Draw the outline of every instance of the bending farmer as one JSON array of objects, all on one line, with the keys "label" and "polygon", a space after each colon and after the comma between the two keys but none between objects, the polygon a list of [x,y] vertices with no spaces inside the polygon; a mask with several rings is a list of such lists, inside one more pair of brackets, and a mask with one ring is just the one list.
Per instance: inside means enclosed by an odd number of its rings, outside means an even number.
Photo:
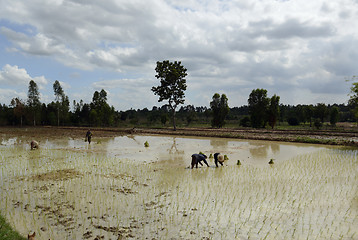
[{"label": "bending farmer", "polygon": [[215,163],[216,167],[218,167],[218,163],[222,164],[221,165],[221,166],[225,166],[223,164],[224,160],[224,156],[219,153],[215,153],[214,155]]},{"label": "bending farmer", "polygon": [[198,163],[203,166],[204,165],[200,162],[203,161],[207,166],[208,168],[209,166],[206,160],[207,156],[203,154],[193,154],[192,157],[191,168],[193,168],[195,164],[196,168],[198,168]]}]

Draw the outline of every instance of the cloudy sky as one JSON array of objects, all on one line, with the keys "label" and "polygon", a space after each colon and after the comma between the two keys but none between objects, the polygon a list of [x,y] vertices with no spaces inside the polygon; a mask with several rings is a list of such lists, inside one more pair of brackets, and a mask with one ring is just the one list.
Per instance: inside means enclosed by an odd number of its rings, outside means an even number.
[{"label": "cloudy sky", "polygon": [[54,100],[53,83],[58,79],[70,100],[91,102],[94,92],[103,89],[108,93],[108,103],[118,110],[139,109],[163,105],[153,93],[150,87],[160,85],[155,76],[156,61],[180,61],[188,70],[185,105],[208,106],[214,93],[227,94],[230,107],[246,105],[248,97],[253,89],[262,88],[267,89],[269,98],[274,94],[281,96],[281,104],[347,103],[351,82],[344,81],[358,74],[358,0],[209,0],[50,0],[0,0],[0,103],[9,105],[12,98],[18,97],[26,101],[29,82],[32,78],[39,86],[42,102],[48,103]]}]

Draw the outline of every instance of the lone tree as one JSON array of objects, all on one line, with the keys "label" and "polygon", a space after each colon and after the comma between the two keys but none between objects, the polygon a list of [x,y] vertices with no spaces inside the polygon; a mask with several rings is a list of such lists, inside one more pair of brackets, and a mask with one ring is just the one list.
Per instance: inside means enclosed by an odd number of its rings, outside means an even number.
[{"label": "lone tree", "polygon": [[160,80],[161,85],[156,87],[152,87],[151,89],[154,93],[154,94],[159,96],[158,103],[164,100],[168,100],[169,105],[172,111],[174,132],[176,130],[175,115],[177,106],[184,103],[185,99],[184,100],[185,96],[184,92],[187,88],[186,81],[185,77],[187,76],[187,69],[183,66],[182,66],[180,61],[170,62],[168,60],[161,62],[158,61],[155,70],[158,73],[154,76]]},{"label": "lone tree", "polygon": [[213,116],[212,123],[212,127],[216,127],[221,128],[225,125],[225,119],[227,115],[229,112],[228,99],[225,94],[222,94],[220,98],[220,94],[217,93],[216,92],[212,98],[212,102],[210,102],[210,106],[212,110]]},{"label": "lone tree", "polygon": [[27,103],[29,108],[32,112],[33,116],[33,124],[35,127],[36,123],[36,114],[41,104],[39,99],[40,99],[38,87],[36,83],[32,80],[30,80],[29,85],[28,92],[28,96]]}]

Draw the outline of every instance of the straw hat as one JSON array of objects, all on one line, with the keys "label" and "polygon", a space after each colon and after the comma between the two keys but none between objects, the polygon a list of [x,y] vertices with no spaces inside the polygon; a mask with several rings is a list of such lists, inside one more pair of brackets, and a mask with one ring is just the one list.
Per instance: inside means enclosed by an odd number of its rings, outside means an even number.
[{"label": "straw hat", "polygon": [[217,156],[218,161],[220,162],[224,162],[224,156],[220,154]]}]

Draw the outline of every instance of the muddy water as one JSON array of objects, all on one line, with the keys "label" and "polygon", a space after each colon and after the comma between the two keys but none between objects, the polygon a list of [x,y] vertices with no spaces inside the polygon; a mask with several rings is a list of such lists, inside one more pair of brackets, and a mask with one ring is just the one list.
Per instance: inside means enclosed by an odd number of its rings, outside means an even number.
[{"label": "muddy water", "polygon": [[[2,137],[0,149],[0,211],[23,236],[34,230],[41,239],[208,239],[358,239],[358,167],[357,150],[312,145],[254,141],[241,141],[232,139],[149,136],[133,136],[96,139],[90,145],[82,139],[40,139],[40,150],[29,151],[28,139]],[[200,151],[208,155],[219,152],[230,157],[223,167],[216,168],[212,159],[207,160],[212,167],[200,167],[194,170],[189,169],[191,155]],[[275,164],[269,165],[269,159],[274,159]],[[150,147],[143,147],[146,140]],[[241,166],[236,165],[238,159]]]}]

